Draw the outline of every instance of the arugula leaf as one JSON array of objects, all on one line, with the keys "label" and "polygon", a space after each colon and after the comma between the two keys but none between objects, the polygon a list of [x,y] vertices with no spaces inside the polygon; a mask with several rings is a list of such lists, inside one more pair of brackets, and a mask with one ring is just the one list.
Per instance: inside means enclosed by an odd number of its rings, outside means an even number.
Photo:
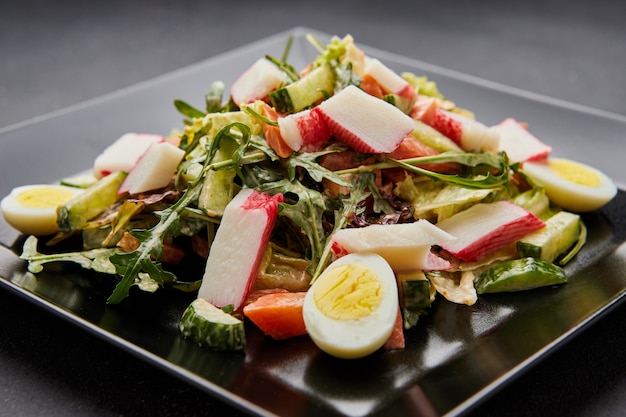
[{"label": "arugula leaf", "polygon": [[[378,163],[334,172],[340,175],[368,172],[395,167],[400,167],[417,174],[448,184],[477,189],[490,189],[504,187],[508,185],[519,164],[509,164],[508,157],[504,151],[497,154],[456,152],[445,152],[437,155],[400,160],[388,158]],[[418,166],[424,164],[439,164],[452,162],[460,164],[470,168],[465,177],[458,175],[438,173]]]},{"label": "arugula leaf", "polygon": [[[239,130],[241,134],[240,145],[237,149],[234,150],[232,157],[233,167],[236,172],[238,177],[243,180],[245,179],[244,173],[242,171],[242,160],[243,160],[249,145],[251,135],[250,128],[246,125],[242,123],[234,123],[230,125],[230,126]],[[214,142],[219,142],[222,136],[230,133],[230,129],[228,130],[223,129],[215,136]]]},{"label": "arugula leaf", "polygon": [[351,186],[351,182],[347,181],[340,175],[321,166],[317,161],[322,156],[331,153],[340,151],[340,148],[327,148],[324,150],[319,152],[309,153],[296,153],[287,158],[285,165],[287,169],[289,179],[291,180],[295,179],[297,166],[305,169],[314,181],[321,183],[324,178],[336,184],[344,186]]},{"label": "arugula leaf", "polygon": [[136,283],[146,282],[146,278],[141,278],[140,274],[144,273],[148,274],[149,278],[161,286],[168,282],[176,282],[175,275],[163,269],[160,263],[163,252],[163,241],[167,235],[177,235],[180,231],[180,219],[187,206],[198,199],[202,188],[203,181],[210,159],[207,158],[203,173],[197,177],[195,181],[191,183],[183,195],[176,203],[161,211],[154,212],[159,218],[159,222],[149,230],[134,230],[129,232],[140,241],[138,248],[131,252],[113,254],[110,258],[121,278],[107,301],[108,304],[117,304],[127,297],[131,286]]},{"label": "arugula leaf", "polygon": [[205,113],[186,102],[179,99],[174,100],[174,105],[178,112],[187,117],[191,118],[191,119],[195,118],[199,118],[204,117]]},{"label": "arugula leaf", "polygon": [[358,212],[360,203],[370,196],[369,186],[372,182],[374,177],[374,173],[361,173],[353,184],[349,195],[340,199],[342,204],[342,210],[335,210],[335,218],[333,230],[326,240],[324,248],[316,268],[312,276],[311,285],[326,267],[330,261],[331,255],[331,240],[333,234],[338,230],[345,228],[348,223],[348,219],[352,213],[361,214]]},{"label": "arugula leaf", "polygon": [[374,212],[379,213],[383,213],[387,215],[394,214],[396,212],[392,205],[384,198],[375,183],[374,179],[373,177],[369,184],[369,188],[374,201],[373,208]]},{"label": "arugula leaf", "polygon": [[273,57],[269,55],[265,55],[266,59],[273,63],[280,69],[287,74],[291,81],[296,81],[301,78],[299,73],[294,67],[287,63],[283,59],[282,61]]},{"label": "arugula leaf", "polygon": [[[471,153],[440,154],[440,159],[434,159],[439,162],[456,162],[474,168],[481,168],[485,165],[494,168],[498,172],[495,176],[489,169],[486,174],[478,170],[470,170],[470,175],[466,177],[455,175],[437,173],[414,165],[405,161],[400,161],[389,159],[387,160],[395,165],[406,169],[412,172],[449,184],[462,186],[467,188],[480,189],[489,189],[503,187],[508,185],[514,172],[517,170],[518,164],[509,165],[507,156],[504,151],[496,155],[483,153],[479,154]],[[427,157],[423,159],[436,158],[437,157]]]},{"label": "arugula leaf", "polygon": [[[226,106],[222,104],[223,96],[225,89],[225,84],[221,81],[217,81],[212,83],[208,91],[205,95],[205,107],[206,111],[203,111],[183,100],[179,99],[174,100],[174,105],[178,112],[191,119],[203,118],[206,114],[227,111],[231,109],[227,102]],[[187,124],[192,123],[192,120],[186,120]]]},{"label": "arugula leaf", "polygon": [[199,280],[188,282],[177,281],[171,284],[171,287],[180,291],[189,293],[198,290],[201,285],[203,279],[199,279]]},{"label": "arugula leaf", "polygon": [[261,191],[291,193],[297,195],[298,200],[295,204],[279,203],[279,215],[287,217],[300,227],[309,240],[311,264],[315,266],[320,258],[326,237],[323,227],[323,216],[327,208],[327,204],[325,196],[321,193],[305,186],[296,180],[290,181],[285,179],[272,183],[265,184],[260,187]]},{"label": "arugula leaf", "polygon": [[114,254],[118,253],[122,250],[118,248],[103,248],[84,251],[53,254],[45,254],[41,253],[37,250],[38,240],[35,236],[29,236],[26,240],[23,246],[23,250],[20,256],[21,259],[28,261],[28,270],[32,273],[42,272],[44,264],[52,262],[72,262],[77,264],[86,269],[90,269],[100,273],[115,274],[116,270],[114,264],[110,262],[109,257]]},{"label": "arugula leaf", "polygon": [[293,44],[294,37],[290,35],[287,40],[283,54],[281,57],[281,61],[282,61],[286,62],[287,60]]},{"label": "arugula leaf", "polygon": [[160,219],[159,223],[149,230],[134,230],[129,232],[140,241],[140,245],[135,251],[126,253],[116,253],[109,258],[122,278],[107,301],[108,304],[117,304],[127,297],[131,287],[136,281],[140,281],[140,274],[145,273],[162,287],[167,282],[177,281],[175,275],[163,269],[160,262],[163,252],[163,240],[169,234],[176,235],[179,230],[181,213],[188,204],[197,199],[200,192],[202,183],[197,180],[175,204],[164,210],[155,213]]},{"label": "arugula leaf", "polygon": [[[181,217],[187,213],[187,207],[198,200],[202,190],[205,177],[209,169],[215,169],[215,164],[225,164],[231,166],[237,171],[241,171],[240,163],[244,158],[243,154],[248,145],[250,130],[248,126],[239,122],[235,122],[221,128],[209,146],[202,171],[189,186],[177,202],[163,210],[153,213],[159,218],[159,222],[149,230],[134,230],[129,232],[141,242],[137,249],[131,252],[113,254],[110,259],[121,278],[107,302],[109,304],[116,304],[126,298],[132,285],[147,282],[147,278],[162,286],[166,283],[172,283],[177,281],[176,276],[170,272],[163,269],[160,262],[163,252],[163,242],[165,237],[179,235],[181,226]],[[221,140],[228,138],[237,139],[231,130],[239,131],[241,135],[240,147],[235,150],[232,161],[219,161],[214,164],[211,163],[219,148]],[[149,288],[154,288],[151,284]]]},{"label": "arugula leaf", "polygon": [[272,120],[255,110],[252,106],[246,105],[242,105],[241,110],[260,120],[264,123],[273,126],[278,126],[278,122],[274,120]]}]

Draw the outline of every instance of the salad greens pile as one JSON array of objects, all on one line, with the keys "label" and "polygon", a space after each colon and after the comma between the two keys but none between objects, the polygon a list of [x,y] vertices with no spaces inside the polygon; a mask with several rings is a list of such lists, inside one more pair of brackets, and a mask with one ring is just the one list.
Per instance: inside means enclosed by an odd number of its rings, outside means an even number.
[{"label": "salad greens pile", "polygon": [[[286,200],[279,205],[279,215],[261,266],[257,285],[261,287],[280,287],[303,292],[331,261],[330,240],[335,231],[349,227],[362,227],[373,224],[392,224],[427,219],[436,223],[475,203],[508,199],[530,210],[541,206],[540,216],[548,217],[550,209],[543,190],[518,171],[518,164],[510,163],[506,153],[466,152],[448,139],[416,120],[415,136],[431,148],[438,150],[438,154],[400,159],[384,154],[360,154],[340,141],[332,140],[317,152],[296,152],[280,157],[264,135],[268,128],[277,128],[276,120],[266,114],[266,103],[258,101],[238,106],[226,94],[226,85],[219,81],[212,84],[204,99],[204,108],[198,108],[182,100],[174,100],[174,106],[184,117],[182,131],[172,133],[171,138],[186,153],[171,183],[167,188],[135,195],[122,196],[109,206],[97,208],[99,214],[88,221],[77,231],[60,233],[48,241],[45,251],[35,237],[28,237],[21,257],[29,261],[29,271],[36,273],[48,262],[71,261],[91,270],[115,276],[118,283],[106,302],[113,304],[122,302],[131,292],[132,287],[151,292],[166,287],[192,292],[199,288],[203,274],[179,276],[168,266],[188,256],[207,257],[225,207],[242,186],[272,194],[282,193]],[[335,38],[326,46],[309,35],[309,39],[319,54],[306,70],[325,65],[332,69],[334,91],[338,92],[350,84],[359,87],[363,81],[353,67],[356,48],[351,37]],[[434,82],[418,75],[406,73],[402,75],[420,95],[432,98],[449,111],[471,117],[470,112],[457,106],[440,92]],[[304,76],[288,62],[289,44],[281,58],[266,56],[294,82]],[[460,284],[460,270],[432,275],[433,285],[437,288],[442,279],[467,292],[467,283]],[[83,246],[79,251],[51,253],[50,247],[79,235]],[[405,103],[390,93],[383,99],[400,107]],[[349,159],[349,163],[336,169],[335,162]]]}]

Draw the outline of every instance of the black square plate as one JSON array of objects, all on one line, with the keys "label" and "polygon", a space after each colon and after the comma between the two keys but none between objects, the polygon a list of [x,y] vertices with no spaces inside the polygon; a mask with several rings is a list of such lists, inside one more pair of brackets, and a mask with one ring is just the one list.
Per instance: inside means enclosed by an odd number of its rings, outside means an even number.
[{"label": "black square plate", "polygon": [[[200,388],[255,415],[311,416],[428,415],[461,415],[596,318],[623,298],[626,287],[626,257],[625,194],[623,190],[603,210],[583,216],[589,230],[588,244],[568,267],[569,284],[521,293],[482,296],[472,308],[439,300],[416,328],[407,332],[404,351],[380,352],[362,360],[342,361],[325,356],[305,337],[276,343],[250,327],[246,353],[214,353],[181,339],[176,325],[191,296],[171,293],[135,294],[121,305],[105,306],[105,301],[114,285],[110,278],[91,274],[69,265],[50,268],[35,276],[25,272],[25,264],[18,259],[23,238],[0,220],[0,284],[7,289]],[[200,102],[210,83],[219,79],[228,85],[257,58],[267,54],[281,56],[289,35],[294,38],[289,62],[300,69],[317,55],[304,36],[311,32],[325,43],[331,36],[304,28],[294,28],[178,71],[32,121],[0,131],[0,170],[21,175],[3,176],[0,195],[5,195],[17,185],[54,181],[89,168],[95,156],[118,136],[130,131],[166,134],[183,124],[172,103],[175,98]],[[624,188],[626,177],[619,160],[626,154],[626,117],[577,106],[511,88],[361,45],[369,55],[377,57],[397,71],[411,71],[437,81],[439,88],[461,106],[472,110],[485,124],[494,124],[509,116],[528,122],[534,134],[554,147],[553,155],[569,157],[602,169]]]}]

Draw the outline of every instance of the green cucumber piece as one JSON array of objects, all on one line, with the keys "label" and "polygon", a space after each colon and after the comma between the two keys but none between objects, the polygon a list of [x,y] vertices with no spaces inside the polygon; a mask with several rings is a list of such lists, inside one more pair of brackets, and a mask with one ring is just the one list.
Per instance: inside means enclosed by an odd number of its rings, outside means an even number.
[{"label": "green cucumber piece", "polygon": [[88,188],[96,183],[97,183],[98,179],[91,173],[85,173],[77,175],[65,178],[60,181],[61,185],[79,188]]},{"label": "green cucumber piece", "polygon": [[384,100],[393,105],[399,109],[406,114],[410,114],[411,110],[412,110],[413,100],[405,97],[400,96],[396,94],[388,94],[383,97],[383,101]]},{"label": "green cucumber piece", "polygon": [[104,211],[119,198],[117,191],[128,174],[123,171],[118,171],[104,177],[71,200],[57,209],[57,223],[60,231],[68,233],[79,231],[88,221]]},{"label": "green cucumber piece", "polygon": [[333,94],[333,85],[334,75],[331,69],[327,64],[314,69],[310,72],[298,80],[270,93],[269,98],[272,105],[278,113],[286,114],[300,111]]},{"label": "green cucumber piece", "polygon": [[[221,217],[228,203],[230,202],[237,191],[235,183],[236,171],[233,167],[219,170],[209,170],[206,174],[201,192],[197,203],[199,208],[203,210],[211,217]],[[212,163],[221,162],[225,160],[232,159],[238,145],[233,141],[221,141],[220,146],[212,159]]]},{"label": "green cucumber piece", "polygon": [[434,300],[436,293],[435,287],[431,285],[430,281],[422,271],[417,271],[413,272],[401,272],[396,274],[400,296],[400,302],[402,310],[403,324],[404,329],[409,329],[415,326],[421,316],[426,315],[429,308]]},{"label": "green cucumber piece", "polygon": [[217,171],[211,170],[207,172],[198,202],[198,207],[205,211],[210,217],[222,217],[227,204],[231,201],[237,190],[234,180],[237,172],[233,169],[224,169]]},{"label": "green cucumber piece", "polygon": [[237,350],[243,350],[246,345],[245,331],[243,322],[237,318],[214,306],[203,299],[197,298],[185,309],[179,322],[179,329],[183,336],[201,345],[206,346],[214,350],[230,351]]},{"label": "green cucumber piece", "polygon": [[427,314],[425,310],[415,310],[403,308],[402,310],[403,322],[403,326],[405,330],[411,329],[416,326],[422,316]]},{"label": "green cucumber piece", "polygon": [[475,282],[475,287],[478,294],[502,292],[510,292],[528,290],[540,287],[567,283],[567,278],[563,269],[553,263],[531,257],[527,257],[518,259],[507,261],[494,266],[483,272]]},{"label": "green cucumber piece", "polygon": [[402,273],[397,273],[397,280],[399,284],[401,304],[403,308],[411,310],[416,310],[428,308],[431,306],[431,287],[430,282],[422,271],[416,271],[418,272]]},{"label": "green cucumber piece", "polygon": [[423,143],[441,152],[445,152],[449,151],[454,152],[462,152],[462,149],[451,139],[425,123],[418,120],[414,120],[415,126],[412,135]]},{"label": "green cucumber piece", "polygon": [[579,215],[565,211],[561,211],[548,218],[545,222],[545,227],[526,236],[516,243],[519,257],[532,257],[547,261],[552,262],[574,245],[580,239],[581,231],[581,219]]}]

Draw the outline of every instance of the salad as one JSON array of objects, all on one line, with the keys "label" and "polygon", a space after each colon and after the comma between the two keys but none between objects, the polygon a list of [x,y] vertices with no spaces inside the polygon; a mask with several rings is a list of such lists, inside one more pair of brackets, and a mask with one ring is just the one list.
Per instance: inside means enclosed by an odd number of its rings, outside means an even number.
[{"label": "salad", "polygon": [[90,172],[54,183],[17,187],[1,201],[2,212],[8,224],[27,235],[21,256],[31,273],[38,273],[50,262],[71,262],[112,277],[115,286],[106,303],[131,302],[134,291],[186,291],[194,298],[179,320],[181,335],[214,350],[241,350],[246,348],[245,321],[277,340],[309,336],[322,351],[340,358],[360,358],[381,349],[403,349],[405,336],[436,301],[473,305],[483,293],[526,290],[567,283],[564,267],[584,245],[586,230],[580,214],[600,208],[617,194],[616,186],[603,172],[578,162],[552,156],[552,147],[532,133],[532,126],[511,116],[490,127],[442,93],[435,82],[415,73],[397,73],[360,49],[350,35],[323,44],[312,36],[307,37],[319,54],[303,69],[289,65],[289,41],[282,57],[260,56],[230,87],[216,80],[206,94],[202,110],[180,99],[173,104],[184,117],[182,126],[167,136],[151,133],[128,133],[116,139],[97,157]]}]

